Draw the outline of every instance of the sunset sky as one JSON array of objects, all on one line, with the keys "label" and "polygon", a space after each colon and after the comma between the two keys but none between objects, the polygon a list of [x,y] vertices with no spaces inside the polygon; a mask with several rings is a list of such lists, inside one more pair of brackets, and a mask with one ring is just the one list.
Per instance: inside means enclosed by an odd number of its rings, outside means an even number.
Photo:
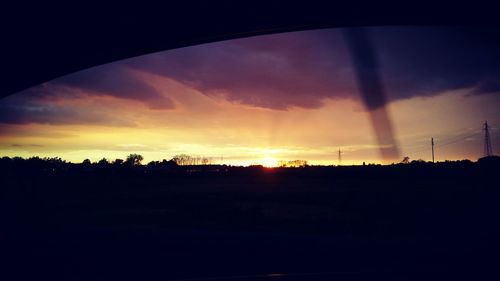
[{"label": "sunset sky", "polygon": [[[156,53],[107,64],[68,75],[7,97],[0,100],[0,151],[2,156],[23,156],[59,157],[77,163],[87,158],[92,160],[124,158],[131,153],[140,153],[146,161],[168,159],[180,153],[214,158],[214,162],[238,165],[260,164],[271,165],[278,160],[305,159],[310,164],[337,165],[337,150],[342,149],[342,164],[381,163],[381,159],[368,112],[360,97],[350,56],[340,29],[323,29],[252,37],[206,44]],[[483,155],[483,122],[489,120],[494,154],[500,151],[500,47],[498,35],[483,30],[445,27],[378,27],[369,29],[388,100],[387,108],[392,120],[401,155],[416,159],[431,160],[430,137],[436,140],[436,160],[477,159]]]}]

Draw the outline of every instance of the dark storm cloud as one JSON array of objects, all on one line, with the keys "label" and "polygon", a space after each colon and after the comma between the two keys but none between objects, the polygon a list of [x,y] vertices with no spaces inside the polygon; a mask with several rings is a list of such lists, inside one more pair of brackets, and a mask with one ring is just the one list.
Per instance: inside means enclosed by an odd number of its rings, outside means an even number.
[{"label": "dark storm cloud", "polygon": [[41,124],[59,125],[76,124],[91,124],[111,126],[134,126],[134,124],[132,123],[108,114],[91,110],[84,108],[78,108],[65,106],[40,103],[24,102],[19,103],[15,102],[3,103],[0,104],[0,123],[5,124],[30,124],[34,123]]},{"label": "dark storm cloud", "polygon": [[[353,97],[357,98],[357,87],[354,81],[352,65],[345,44],[337,29],[301,32],[264,36],[216,43],[158,53],[133,59],[127,62],[129,66],[169,77],[187,84],[209,95],[223,93],[229,99],[252,105],[277,109],[284,109],[290,106],[311,107],[320,107],[322,98]],[[369,28],[374,44],[375,53],[379,59],[379,70],[390,100],[404,99],[416,96],[426,96],[435,95],[447,90],[466,88],[475,88],[474,93],[482,93],[486,91],[498,92],[498,79],[500,75],[500,47],[498,35],[494,30],[482,28],[406,27]]]},{"label": "dark storm cloud", "polygon": [[473,93],[500,92],[498,85],[500,78],[500,37],[498,31],[491,28],[462,28],[428,27],[393,27],[389,28],[372,28],[372,36],[379,55],[385,84],[392,99],[408,98],[414,96],[425,96],[434,95],[444,91],[465,88],[474,88]]},{"label": "dark storm cloud", "polygon": [[[38,99],[50,104],[50,98],[83,98],[87,95],[106,95],[140,102],[152,109],[174,109],[173,101],[138,76],[134,75],[134,71],[144,71],[173,79],[196,89],[207,95],[220,95],[230,100],[254,106],[283,110],[293,106],[308,108],[320,107],[324,98],[358,98],[358,91],[352,63],[346,45],[339,29],[320,30],[269,35],[220,42],[161,52],[101,66],[69,75],[26,91],[26,102]],[[500,46],[498,33],[493,29],[479,28],[419,27],[378,27],[369,29],[378,63],[378,69],[389,101],[421,96],[433,96],[448,90],[471,88],[470,94],[500,93]],[[78,114],[62,108],[54,109],[47,105],[44,109],[46,117],[37,111],[38,120],[50,119],[54,122],[57,115],[69,116]],[[7,121],[11,118],[21,121],[28,117],[29,109],[11,108],[6,111],[22,113],[22,117],[8,116],[4,111],[2,120]],[[96,122],[83,116],[73,116],[66,120],[84,120]]]}]

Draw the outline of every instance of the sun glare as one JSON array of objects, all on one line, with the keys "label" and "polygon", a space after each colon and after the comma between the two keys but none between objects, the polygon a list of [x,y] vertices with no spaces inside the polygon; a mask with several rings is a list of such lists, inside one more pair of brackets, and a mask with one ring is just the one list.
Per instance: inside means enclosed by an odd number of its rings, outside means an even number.
[{"label": "sun glare", "polygon": [[277,167],[278,165],[278,160],[274,158],[270,157],[266,157],[264,158],[263,158],[259,161],[261,165],[263,165],[265,167]]}]

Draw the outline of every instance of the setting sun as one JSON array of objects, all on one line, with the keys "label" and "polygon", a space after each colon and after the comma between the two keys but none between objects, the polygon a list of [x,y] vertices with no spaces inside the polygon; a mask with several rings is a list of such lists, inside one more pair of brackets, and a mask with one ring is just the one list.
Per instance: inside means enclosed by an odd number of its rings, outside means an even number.
[{"label": "setting sun", "polygon": [[270,157],[265,157],[267,158],[263,158],[258,162],[265,167],[277,167],[278,165],[278,160],[274,158]]}]

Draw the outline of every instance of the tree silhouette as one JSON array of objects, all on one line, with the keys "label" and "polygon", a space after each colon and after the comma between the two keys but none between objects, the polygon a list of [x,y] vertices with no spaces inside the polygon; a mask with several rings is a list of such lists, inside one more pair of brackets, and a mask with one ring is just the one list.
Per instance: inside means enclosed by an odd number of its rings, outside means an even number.
[{"label": "tree silhouette", "polygon": [[180,155],[175,155],[172,159],[172,161],[176,162],[178,166],[179,165],[193,165],[194,162],[193,157],[190,156],[186,154],[178,154]]},{"label": "tree silhouette", "polygon": [[103,166],[108,165],[109,163],[107,159],[106,158],[102,158],[102,159],[98,161],[98,165]]},{"label": "tree silhouette", "polygon": [[125,164],[132,165],[141,165],[142,160],[144,159],[142,155],[136,154],[129,154],[126,159]]},{"label": "tree silhouette", "polygon": [[293,160],[291,161],[281,160],[278,162],[278,166],[284,168],[293,168],[304,167],[308,166],[308,162],[305,160]]},{"label": "tree silhouette", "polygon": [[208,165],[212,164],[213,160],[213,158],[211,157],[193,156],[186,154],[178,154],[173,157],[170,161],[174,162],[178,165]]}]

